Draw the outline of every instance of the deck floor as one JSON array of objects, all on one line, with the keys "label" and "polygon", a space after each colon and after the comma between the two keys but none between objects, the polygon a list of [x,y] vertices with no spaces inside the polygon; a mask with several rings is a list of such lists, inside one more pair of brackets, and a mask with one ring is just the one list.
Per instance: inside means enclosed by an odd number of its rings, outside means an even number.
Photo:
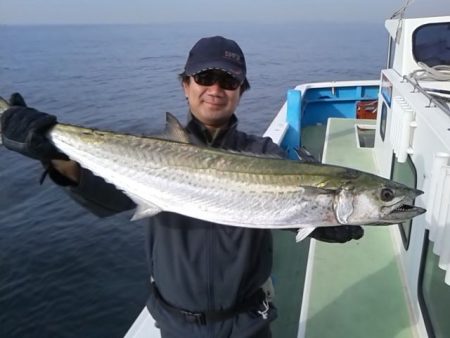
[{"label": "deck floor", "polygon": [[[300,313],[306,269],[310,244],[310,240],[306,239],[299,243],[295,242],[295,233],[287,231],[273,231],[274,243],[274,265],[272,275],[275,291],[275,303],[278,309],[278,318],[272,325],[272,333],[274,338],[296,338],[298,330]],[[302,131],[303,134],[302,143],[316,158],[320,160],[322,154],[325,135],[326,130],[326,126],[316,126],[307,128]]]},{"label": "deck floor", "polygon": [[272,273],[272,277],[275,290],[275,301],[278,311],[278,317],[271,326],[273,338],[293,338],[297,337],[298,327],[302,297],[310,239],[307,239],[298,244],[295,240],[295,233],[287,231],[278,230],[273,232],[274,242],[274,265]]},{"label": "deck floor", "polygon": [[[308,252],[311,244],[313,253],[310,280],[309,298],[307,306],[305,333],[305,338],[405,338],[414,337],[413,331],[395,251],[391,238],[389,227],[381,227],[365,226],[365,236],[360,240],[342,244],[332,244],[311,240],[295,243],[294,234],[284,231],[274,231],[274,243],[275,247],[273,276],[276,297],[275,302],[279,310],[279,317],[272,325],[273,337],[293,338],[297,337],[303,288]],[[302,130],[302,143],[317,159],[322,159],[322,153],[326,163],[347,166],[370,172],[376,171],[371,148],[357,148],[353,119],[331,119],[329,131],[324,125],[308,127]],[[359,123],[370,124],[375,121],[359,121]],[[329,141],[324,148],[325,136]]]},{"label": "deck floor", "polygon": [[[343,338],[353,337],[378,338],[382,337],[397,338],[414,337],[403,285],[389,227],[365,226],[365,236],[360,240],[342,244],[330,244],[312,240],[314,256],[311,280],[310,300],[307,317],[306,338]],[[368,172],[376,172],[372,148],[357,148],[354,124],[356,120],[346,119],[330,119],[323,162],[351,167]],[[359,121],[358,123],[374,123],[374,121]]]}]

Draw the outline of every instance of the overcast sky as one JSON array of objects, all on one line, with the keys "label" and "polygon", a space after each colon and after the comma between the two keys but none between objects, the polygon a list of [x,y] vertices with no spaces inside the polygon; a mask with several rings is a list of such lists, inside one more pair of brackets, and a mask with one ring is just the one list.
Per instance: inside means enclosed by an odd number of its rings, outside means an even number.
[{"label": "overcast sky", "polygon": [[[222,1],[202,0],[28,0],[0,0],[0,24],[84,24],[107,23],[144,23],[213,21],[230,22],[236,21],[247,22],[317,21],[340,22],[381,22],[404,4],[405,0],[226,0]],[[450,0],[415,0],[411,5],[406,13],[408,17],[431,15],[435,16],[450,15]]]}]

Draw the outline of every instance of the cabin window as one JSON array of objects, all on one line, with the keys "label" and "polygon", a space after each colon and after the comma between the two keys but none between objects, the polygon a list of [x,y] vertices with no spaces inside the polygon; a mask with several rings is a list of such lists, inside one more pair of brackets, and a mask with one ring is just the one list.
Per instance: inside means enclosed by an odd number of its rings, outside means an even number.
[{"label": "cabin window", "polygon": [[413,34],[413,55],[417,63],[418,62],[422,62],[431,67],[438,65],[450,65],[450,23],[435,23],[429,24],[417,28]]},{"label": "cabin window", "polygon": [[389,40],[389,48],[388,57],[387,68],[393,68],[394,57],[395,53],[395,48],[396,44],[394,39],[391,37]]},{"label": "cabin window", "polygon": [[384,141],[385,137],[386,129],[387,111],[387,107],[385,102],[383,102],[382,105],[381,115],[380,126],[380,135],[382,140]]},{"label": "cabin window", "polygon": [[[397,162],[394,155],[392,168],[391,173],[391,179],[397,182],[404,184],[409,187],[416,188],[417,184],[417,174],[416,169],[412,160],[409,155],[404,163]],[[407,221],[399,224],[399,227],[405,249],[408,249],[410,238],[411,232],[412,220]]]},{"label": "cabin window", "polygon": [[450,324],[448,312],[448,304],[450,304],[450,286],[444,283],[445,275],[445,271],[438,267],[439,257],[433,253],[433,244],[428,239],[429,234],[426,230],[425,238],[424,253],[421,264],[421,273],[419,283],[419,296],[421,309],[424,317],[429,337],[450,337]]}]

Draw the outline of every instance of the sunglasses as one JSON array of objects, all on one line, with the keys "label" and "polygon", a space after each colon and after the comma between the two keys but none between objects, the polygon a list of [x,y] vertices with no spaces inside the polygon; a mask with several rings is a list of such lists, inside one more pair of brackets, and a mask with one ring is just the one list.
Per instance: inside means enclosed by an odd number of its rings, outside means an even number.
[{"label": "sunglasses", "polygon": [[235,90],[241,86],[242,82],[234,77],[227,73],[222,71],[212,70],[207,70],[194,75],[193,76],[194,81],[199,85],[206,86],[211,86],[217,82],[221,88],[227,90]]}]

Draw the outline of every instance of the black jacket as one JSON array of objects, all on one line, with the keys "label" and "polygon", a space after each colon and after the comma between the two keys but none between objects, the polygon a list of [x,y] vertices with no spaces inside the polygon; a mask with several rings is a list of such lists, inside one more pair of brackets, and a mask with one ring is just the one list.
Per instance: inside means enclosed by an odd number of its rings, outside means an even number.
[{"label": "black jacket", "polygon": [[[167,212],[163,212],[149,219],[149,225],[147,229],[147,248],[151,275],[163,298],[174,306],[191,311],[202,311],[227,309],[240,302],[258,289],[269,278],[272,267],[272,236],[270,230],[253,229],[227,226],[191,218],[181,215]],[[237,119],[234,115],[229,126],[211,137],[201,123],[192,117],[185,129],[207,146],[259,154],[270,154],[284,157],[285,153],[269,139],[250,135],[237,130]],[[70,190],[72,197],[94,213],[103,217],[135,207],[134,203],[120,191],[100,178],[95,176],[88,170],[82,169],[80,184]],[[164,321],[162,310],[151,297],[148,306],[151,313],[159,321]]]}]

